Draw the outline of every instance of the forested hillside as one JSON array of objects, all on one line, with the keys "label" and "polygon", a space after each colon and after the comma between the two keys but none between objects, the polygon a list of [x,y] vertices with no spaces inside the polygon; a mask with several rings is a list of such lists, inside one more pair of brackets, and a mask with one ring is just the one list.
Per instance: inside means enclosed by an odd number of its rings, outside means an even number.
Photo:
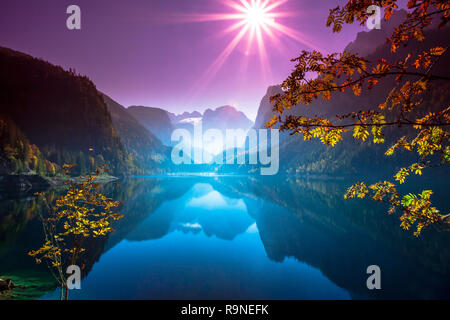
[{"label": "forested hillside", "polygon": [[171,135],[174,129],[174,128],[170,119],[168,112],[162,109],[142,106],[130,106],[127,110],[140,124],[148,130],[152,132],[161,142],[167,146],[172,145],[171,140]]},{"label": "forested hillside", "polygon": [[6,174],[13,173],[17,174],[28,173],[33,173],[51,176],[55,175],[58,166],[55,164],[45,159],[36,145],[31,144],[22,132],[11,120],[0,114],[0,174]]},{"label": "forested hillside", "polygon": [[168,147],[164,146],[158,138],[151,132],[144,127],[129,113],[127,109],[103,93],[103,98],[110,113],[113,124],[119,135],[122,143],[125,147],[128,153],[126,161],[130,173],[137,174],[143,174],[155,171],[161,169],[162,163],[166,161],[170,151]]},{"label": "forested hillside", "polygon": [[87,77],[78,75],[72,70],[66,71],[62,68],[24,54],[5,48],[0,48],[0,113],[9,118],[18,126],[31,143],[37,145],[45,158],[60,165],[64,163],[77,163],[77,173],[84,173],[92,167],[98,164],[106,163],[112,171],[116,174],[126,171],[126,151],[111,121],[111,117],[101,96],[94,85]]}]

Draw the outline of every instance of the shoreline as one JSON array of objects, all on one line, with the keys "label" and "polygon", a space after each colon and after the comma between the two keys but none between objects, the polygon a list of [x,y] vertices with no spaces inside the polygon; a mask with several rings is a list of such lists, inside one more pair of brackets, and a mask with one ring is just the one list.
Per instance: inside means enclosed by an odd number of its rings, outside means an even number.
[{"label": "shoreline", "polygon": [[[37,192],[60,186],[63,186],[65,182],[70,181],[77,182],[81,180],[82,176],[76,177],[50,177],[42,176],[34,174],[16,174],[11,175],[0,175],[0,192],[15,192],[22,193]],[[119,178],[114,176],[106,175],[102,175],[97,178],[97,182],[102,183],[108,183],[114,181],[119,180]]]}]

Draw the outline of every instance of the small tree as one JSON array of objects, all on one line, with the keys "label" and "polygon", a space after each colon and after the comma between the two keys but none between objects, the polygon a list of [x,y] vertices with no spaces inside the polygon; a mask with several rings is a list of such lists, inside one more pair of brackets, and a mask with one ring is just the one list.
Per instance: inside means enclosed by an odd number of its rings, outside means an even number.
[{"label": "small tree", "polygon": [[[124,217],[115,212],[122,203],[111,199],[98,192],[99,186],[96,182],[97,176],[108,170],[105,165],[97,168],[96,172],[81,178],[81,182],[75,182],[71,180],[66,183],[68,190],[64,195],[59,197],[56,201],[51,201],[42,193],[37,193],[46,204],[49,214],[45,218],[43,213],[39,212],[43,227],[45,241],[39,249],[27,253],[34,258],[38,265],[44,260],[61,288],[60,298],[68,300],[67,276],[65,271],[69,265],[77,265],[81,255],[87,251],[85,245],[88,239],[103,237],[114,231],[111,223]],[[66,175],[74,165],[65,164],[62,171]]]},{"label": "small tree", "polygon": [[[354,139],[365,141],[372,133],[374,144],[385,143],[383,129],[387,127],[395,128],[408,127],[415,131],[412,137],[402,136],[385,153],[390,157],[398,148],[417,153],[419,161],[403,168],[395,174],[395,181],[402,185],[409,174],[421,175],[424,169],[439,165],[450,163],[450,133],[448,129],[450,125],[450,107],[443,104],[437,112],[426,112],[427,107],[423,102],[423,96],[438,79],[442,83],[450,80],[450,76],[437,75],[434,68],[449,49],[437,45],[422,52],[408,54],[405,58],[394,61],[381,60],[371,68],[367,66],[373,62],[348,52],[330,54],[326,55],[316,51],[302,51],[301,55],[292,61],[297,63],[295,69],[282,85],[283,93],[272,97],[274,115],[266,126],[271,127],[280,124],[280,130],[290,131],[294,134],[302,134],[305,140],[319,138],[322,143],[328,146],[334,146],[343,139],[342,133],[352,130]],[[432,190],[425,190],[418,195],[410,194],[401,196],[394,182],[384,181],[367,186],[363,181],[354,185],[347,190],[346,198],[364,198],[368,196],[375,201],[390,203],[389,213],[402,209],[401,225],[405,230],[417,223],[414,235],[418,236],[423,228],[435,223],[447,225],[450,221],[449,215],[443,215],[431,203]],[[300,104],[308,105],[315,99],[321,97],[326,100],[331,99],[333,94],[351,89],[356,96],[380,83],[384,79],[394,79],[398,85],[386,96],[385,102],[368,110],[337,115],[336,121],[321,117],[311,117],[291,115],[283,116],[283,112]],[[395,30],[389,39],[393,53],[413,39],[422,42],[425,38],[425,28],[433,25],[434,21],[440,18],[439,28],[444,27],[450,19],[450,2],[446,0],[409,0],[407,4],[409,10],[404,20]],[[384,20],[390,19],[397,8],[397,0],[349,0],[345,6],[331,9],[326,26],[332,26],[334,32],[340,32],[344,23],[351,24],[357,20],[363,26],[370,16],[366,9],[372,5],[377,5],[385,9]],[[310,79],[310,74],[316,74],[316,78]],[[436,154],[440,158],[436,162]]]}]

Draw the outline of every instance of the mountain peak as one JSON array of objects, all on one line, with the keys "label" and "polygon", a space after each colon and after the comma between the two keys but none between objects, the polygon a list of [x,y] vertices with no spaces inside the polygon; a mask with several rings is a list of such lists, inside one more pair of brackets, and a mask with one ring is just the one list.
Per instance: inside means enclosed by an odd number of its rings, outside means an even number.
[{"label": "mountain peak", "polygon": [[283,93],[283,91],[280,85],[272,85],[274,86],[269,86],[264,97],[262,99],[258,110],[257,117],[255,121],[255,125],[254,127],[258,129],[260,128],[264,128],[266,122],[270,116],[272,112],[272,105],[270,101],[270,98],[275,95]]},{"label": "mountain peak", "polygon": [[201,118],[202,116],[202,114],[201,113],[197,111],[189,112],[186,111],[181,114],[177,114],[169,112],[168,113],[170,120],[175,124],[180,122],[186,119],[197,118]]},{"label": "mountain peak", "polygon": [[253,122],[242,112],[238,110],[234,107],[229,105],[225,105],[217,108],[215,110],[209,109],[206,110],[203,115],[203,122],[207,127],[212,128],[237,129],[237,128],[248,129],[253,125]]},{"label": "mountain peak", "polygon": [[375,51],[378,47],[386,43],[386,39],[390,37],[394,31],[395,28],[405,19],[407,12],[403,10],[396,10],[390,20],[385,21],[383,18],[381,21],[381,28],[367,31],[362,31],[358,33],[355,40],[348,44],[344,50],[361,56],[365,56],[369,55]]}]

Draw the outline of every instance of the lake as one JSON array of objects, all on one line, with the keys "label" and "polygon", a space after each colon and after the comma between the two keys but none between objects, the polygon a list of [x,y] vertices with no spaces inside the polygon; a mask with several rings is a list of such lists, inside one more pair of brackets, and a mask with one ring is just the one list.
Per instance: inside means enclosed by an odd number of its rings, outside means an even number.
[{"label": "lake", "polygon": [[[450,234],[436,230],[425,230],[419,238],[400,228],[399,214],[389,216],[384,205],[365,200],[344,200],[343,195],[347,187],[355,181],[351,179],[342,180],[275,178],[265,178],[241,176],[188,177],[142,177],[123,180],[118,186],[112,183],[104,186],[103,192],[117,200],[125,202],[120,212],[125,216],[115,224],[115,231],[107,238],[94,241],[83,259],[85,266],[81,290],[71,290],[70,299],[408,299],[450,298]],[[16,290],[10,298],[25,299],[59,299],[59,291],[45,267],[36,265],[26,252],[38,248],[42,240],[42,226],[36,213],[45,207],[31,194],[4,194],[0,200],[0,277],[11,277],[16,283],[25,286]],[[381,290],[369,290],[365,282],[369,276],[366,271],[369,265],[378,265],[381,270]],[[450,207],[449,200],[445,198],[445,182],[430,181],[428,185],[436,191],[436,204],[447,211]],[[56,196],[58,191],[49,191],[49,196]],[[439,199],[439,189],[444,196]]]}]

